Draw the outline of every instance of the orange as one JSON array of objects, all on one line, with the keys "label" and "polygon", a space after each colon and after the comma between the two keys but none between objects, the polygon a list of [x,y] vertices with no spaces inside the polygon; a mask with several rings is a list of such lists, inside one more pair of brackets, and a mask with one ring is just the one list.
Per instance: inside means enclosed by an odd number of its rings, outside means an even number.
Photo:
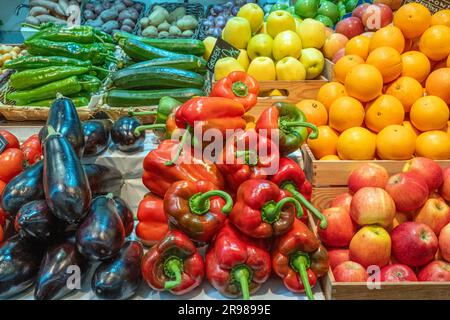
[{"label": "orange", "polygon": [[410,51],[404,53],[401,55],[402,59],[402,76],[408,76],[414,78],[421,83],[426,79],[429,74],[431,69],[431,65],[429,60],[427,56],[423,53],[418,51]]},{"label": "orange", "polygon": [[367,102],[374,99],[379,96],[382,92],[383,86],[383,78],[381,74],[377,68],[371,65],[367,64],[359,64],[361,65],[354,66],[348,73],[345,79],[345,87],[348,94],[353,97],[363,102]]},{"label": "orange", "polygon": [[308,122],[312,123],[317,126],[326,125],[328,122],[328,114],[327,110],[324,105],[320,102],[316,100],[310,99],[305,99],[296,104],[297,108],[298,108],[304,113],[306,117]]},{"label": "orange", "polygon": [[380,158],[384,160],[407,160],[412,158],[415,150],[416,137],[410,129],[401,125],[391,125],[386,127],[378,133],[376,140],[377,153]]},{"label": "orange", "polygon": [[419,131],[414,127],[410,121],[403,121],[403,126],[409,129],[415,136],[416,138],[420,133],[420,131]]},{"label": "orange", "polygon": [[433,95],[437,96],[441,98],[448,104],[450,104],[450,68],[442,68],[434,71],[429,75],[426,81],[426,90],[429,95]]},{"label": "orange", "polygon": [[335,155],[329,155],[325,156],[319,159],[322,161],[333,161],[340,160],[339,156]]},{"label": "orange", "polygon": [[432,16],[431,21],[431,25],[445,25],[449,27],[450,27],[450,10],[448,9],[444,9],[437,12]]},{"label": "orange", "polygon": [[404,119],[405,112],[403,106],[399,100],[393,96],[389,95],[382,95],[375,100],[367,104],[366,108],[365,119],[366,127],[375,132],[379,132],[386,127],[390,125],[397,124],[402,124]]},{"label": "orange", "polygon": [[386,91],[386,94],[396,97],[402,104],[405,112],[409,112],[412,106],[416,100],[423,96],[423,89],[421,84],[415,79],[407,76],[404,76],[399,78],[394,82],[390,85]]},{"label": "orange", "polygon": [[450,136],[446,132],[440,131],[429,131],[421,134],[419,136],[416,140],[416,156],[425,157],[436,160],[446,160],[450,159]]},{"label": "orange", "polygon": [[402,59],[400,53],[394,49],[390,47],[379,47],[372,51],[367,58],[366,63],[375,66],[379,70],[382,75],[384,84],[391,82],[400,76],[402,72]]},{"label": "orange", "polygon": [[318,139],[308,139],[307,143],[314,155],[317,160],[325,156],[330,155],[336,155],[337,153],[336,147],[338,138],[338,134],[333,129],[328,126],[318,126],[319,134]]},{"label": "orange", "polygon": [[376,135],[364,128],[359,127],[355,127],[346,130],[340,135],[338,140],[337,147],[337,151],[340,158],[344,160],[370,160],[374,159],[375,155],[376,145]]},{"label": "orange", "polygon": [[448,57],[450,53],[450,27],[442,25],[435,25],[427,29],[423,34],[420,39],[419,45],[420,51],[424,53],[428,58],[435,61],[439,61],[444,59]]},{"label": "orange", "polygon": [[400,29],[394,26],[386,26],[376,31],[371,40],[369,51],[372,51],[377,48],[386,46],[391,47],[397,50],[400,54],[403,52],[405,45],[405,40],[403,35]]},{"label": "orange", "polygon": [[450,67],[450,54],[447,59],[447,67]]},{"label": "orange", "polygon": [[393,21],[394,25],[399,28],[402,32],[405,38],[409,39],[413,39],[421,36],[430,25],[431,21],[431,14],[429,10],[424,6],[418,3],[409,3],[404,5],[395,13]]},{"label": "orange", "polygon": [[345,54],[348,55],[357,55],[364,59],[365,60],[369,54],[370,38],[360,35],[355,37],[354,37],[348,41],[345,47]]},{"label": "orange", "polygon": [[412,123],[417,129],[421,131],[438,130],[445,128],[446,125],[449,118],[449,109],[446,103],[440,98],[436,96],[426,96],[419,99],[415,102],[411,108],[410,113],[410,119]]},{"label": "orange", "polygon": [[354,98],[350,97],[340,97],[334,101],[330,108],[329,113],[329,125],[334,129],[341,132],[349,128],[361,126],[364,120],[364,107],[359,101]]},{"label": "orange", "polygon": [[336,80],[342,83],[346,82],[345,81],[345,78],[348,72],[355,66],[360,64],[364,64],[364,59],[357,55],[346,55],[338,60],[334,66],[333,70],[334,76],[334,80]]},{"label": "orange", "polygon": [[338,98],[347,95],[344,85],[338,82],[329,82],[324,85],[320,88],[317,96],[317,100],[323,104],[327,110],[328,112],[332,103]]}]

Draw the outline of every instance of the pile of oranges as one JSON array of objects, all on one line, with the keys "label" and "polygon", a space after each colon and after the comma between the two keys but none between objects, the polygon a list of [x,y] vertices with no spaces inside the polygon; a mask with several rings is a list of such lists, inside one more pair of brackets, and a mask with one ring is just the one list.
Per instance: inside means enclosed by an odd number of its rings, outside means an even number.
[{"label": "pile of oranges", "polygon": [[297,105],[305,113],[309,121],[319,126],[319,139],[307,141],[316,158],[326,160],[368,160],[372,159],[397,160],[407,160],[416,155],[438,160],[450,159],[450,136],[449,115],[450,93],[450,10],[443,10],[432,15],[426,7],[417,3],[411,3],[403,6],[395,13],[393,23],[373,33],[368,33],[352,38],[345,46],[346,55],[339,59],[334,66],[334,81],[326,84],[320,89],[316,100],[304,100]]}]

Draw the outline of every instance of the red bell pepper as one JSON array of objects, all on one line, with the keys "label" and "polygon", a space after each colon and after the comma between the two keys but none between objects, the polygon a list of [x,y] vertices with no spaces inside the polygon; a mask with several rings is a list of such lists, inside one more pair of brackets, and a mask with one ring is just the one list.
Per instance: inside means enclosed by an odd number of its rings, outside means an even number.
[{"label": "red bell pepper", "polygon": [[306,291],[307,297],[311,300],[315,300],[311,288],[315,286],[317,279],[325,275],[329,268],[329,264],[328,253],[314,234],[309,230],[307,226],[300,221],[296,220],[291,231],[280,237],[277,241],[272,257],[272,265],[276,274],[283,279],[284,285],[290,290],[294,292],[302,292]]},{"label": "red bell pepper", "polygon": [[177,230],[172,230],[166,234],[166,236],[146,253],[142,260],[141,267],[143,277],[151,288],[160,291],[167,290],[176,295],[181,295],[190,291],[199,286],[203,279],[205,270],[203,259],[190,239],[183,233]]},{"label": "red bell pepper", "polygon": [[178,181],[171,185],[164,198],[164,209],[168,216],[170,224],[187,234],[193,240],[202,244],[207,243],[211,240],[222,226],[233,206],[233,202],[231,196],[225,192],[220,190],[215,190],[216,186],[212,183],[208,181],[199,181],[195,182],[187,181]]},{"label": "red bell pepper", "polygon": [[168,221],[167,216],[164,211],[164,204],[162,199],[155,195],[148,193],[139,204],[137,213],[138,223],[135,231],[137,236],[141,241],[143,243],[148,246],[152,246],[162,239],[168,231]]},{"label": "red bell pepper", "polygon": [[231,212],[229,217],[232,223],[242,232],[250,237],[259,238],[267,238],[280,235],[288,232],[294,223],[296,211],[302,214],[301,205],[284,190],[280,190],[277,185],[267,180],[253,179],[244,182],[237,191],[236,203]]},{"label": "red bell pepper", "polygon": [[220,80],[214,85],[210,94],[211,97],[222,97],[231,99],[241,103],[247,111],[256,105],[259,92],[259,85],[258,81],[251,76],[244,72],[240,71],[234,71],[236,72],[231,72],[228,76]]},{"label": "red bell pepper", "polygon": [[320,220],[320,224],[319,225],[321,229],[326,229],[328,224],[324,215],[319,211],[309,202],[312,188],[306,179],[303,171],[295,161],[291,159],[283,157],[280,160],[278,172],[271,177],[270,180],[285,190],[289,191],[295,199],[296,199],[310,211],[314,216]]},{"label": "red bell pepper", "polygon": [[177,140],[163,140],[157,148],[149,152],[143,162],[144,172],[142,179],[145,186],[152,192],[161,197],[164,197],[165,193],[172,183],[182,180],[194,181],[204,180],[212,182],[218,189],[223,189],[224,185],[223,177],[214,164],[207,164],[192,156],[192,163],[186,163],[182,161],[178,165],[167,166],[164,164],[172,158],[172,154],[176,151],[180,144]]},{"label": "red bell pepper", "polygon": [[270,253],[266,250],[265,245],[261,240],[252,239],[242,234],[227,221],[222,229],[218,232],[214,243],[210,246],[206,255],[206,276],[211,285],[226,297],[239,297],[242,293],[243,299],[249,299],[250,295],[256,292],[260,287],[269,277],[271,273],[271,268]]},{"label": "red bell pepper", "polygon": [[[218,168],[225,178],[230,191],[236,192],[241,184],[246,181],[252,179],[265,179],[273,168],[274,164],[278,164],[279,154],[277,146],[270,140],[263,136],[258,134],[252,129],[247,131],[240,131],[236,133],[228,139],[224,148],[219,156]],[[266,152],[262,153],[263,147]],[[252,140],[255,145],[250,144]]]},{"label": "red bell pepper", "polygon": [[22,151],[28,164],[32,165],[41,159],[43,155],[42,150],[40,139],[38,134],[31,135],[21,146],[20,148]]}]

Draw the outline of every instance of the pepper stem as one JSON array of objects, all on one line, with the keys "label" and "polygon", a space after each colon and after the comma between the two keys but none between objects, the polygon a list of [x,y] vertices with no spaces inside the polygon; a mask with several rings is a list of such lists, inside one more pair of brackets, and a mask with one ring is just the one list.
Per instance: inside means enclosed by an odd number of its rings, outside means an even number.
[{"label": "pepper stem", "polygon": [[293,122],[282,122],[281,125],[283,127],[306,127],[312,129],[312,131],[309,135],[308,138],[313,139],[317,139],[319,135],[319,132],[317,127],[313,124],[308,122],[300,121],[295,121]]},{"label": "pepper stem", "polygon": [[258,156],[255,151],[249,150],[241,151],[243,150],[239,151],[236,151],[236,158],[244,158],[244,163],[247,165],[252,166],[256,166],[258,163]]},{"label": "pepper stem", "polygon": [[54,128],[54,127],[50,125],[48,126],[47,127],[47,136],[46,138],[50,137],[48,136],[56,135],[57,133]]},{"label": "pepper stem", "polygon": [[232,276],[234,280],[240,284],[242,295],[244,300],[250,300],[249,283],[251,276],[251,272],[247,266],[243,265],[236,267],[232,272]]},{"label": "pepper stem", "polygon": [[232,90],[235,96],[236,95],[238,97],[247,97],[249,93],[248,88],[248,87],[245,83],[241,81],[237,81],[232,84]]},{"label": "pepper stem", "polygon": [[171,160],[165,162],[166,167],[167,166],[170,166],[174,164],[178,161],[187,139],[190,134],[189,131],[191,126],[187,125],[184,133],[181,140],[174,158]]},{"label": "pepper stem", "polygon": [[204,214],[208,212],[210,208],[210,198],[214,196],[218,196],[224,199],[226,202],[222,209],[222,213],[228,214],[232,209],[233,205],[233,201],[230,195],[224,191],[218,190],[213,190],[203,193],[198,193],[192,196],[189,200],[189,208],[192,213],[200,215]]},{"label": "pepper stem", "polygon": [[110,70],[108,70],[108,69],[96,66],[91,66],[92,71],[93,70],[105,72],[110,72]]},{"label": "pepper stem", "polygon": [[270,201],[265,204],[262,208],[261,210],[262,214],[262,220],[266,222],[271,224],[274,223],[279,220],[282,209],[287,203],[292,203],[296,207],[297,211],[302,211],[301,205],[300,204],[297,200],[292,197],[287,197],[285,198],[284,198],[278,202]]},{"label": "pepper stem", "polygon": [[182,261],[180,258],[176,257],[170,257],[165,261],[164,266],[164,272],[167,277],[171,278],[175,278],[175,280],[166,281],[164,285],[165,290],[170,290],[175,288],[181,284],[182,272],[183,266]]},{"label": "pepper stem", "polygon": [[302,204],[318,219],[320,220],[319,227],[322,229],[326,229],[328,225],[327,221],[325,216],[310,203],[297,189],[293,184],[290,183],[285,185],[284,184],[283,188],[288,191]]},{"label": "pepper stem", "polygon": [[145,125],[139,126],[134,130],[134,134],[136,137],[140,136],[141,132],[146,130],[157,129],[166,129],[166,125],[164,124],[151,124],[149,125]]},{"label": "pepper stem", "polygon": [[307,269],[310,265],[310,261],[309,256],[305,253],[301,252],[297,252],[290,261],[291,265],[295,271],[299,273],[301,280],[307,296],[309,300],[315,300],[312,291],[309,281],[308,276]]},{"label": "pepper stem", "polygon": [[114,195],[114,194],[110,192],[111,193],[108,193],[105,197],[109,199],[113,199]]}]

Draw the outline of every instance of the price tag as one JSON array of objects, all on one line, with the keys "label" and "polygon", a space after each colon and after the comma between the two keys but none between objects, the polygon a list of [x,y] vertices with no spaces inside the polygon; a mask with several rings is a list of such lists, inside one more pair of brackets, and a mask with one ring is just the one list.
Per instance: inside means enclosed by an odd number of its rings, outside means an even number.
[{"label": "price tag", "polygon": [[212,72],[214,72],[215,65],[218,60],[222,58],[229,57],[236,58],[240,55],[240,50],[236,48],[227,42],[220,38],[218,38],[214,47],[211,54],[207,64],[207,68]]},{"label": "price tag", "polygon": [[7,140],[1,135],[0,136],[0,153],[2,153],[4,151],[8,144]]}]

